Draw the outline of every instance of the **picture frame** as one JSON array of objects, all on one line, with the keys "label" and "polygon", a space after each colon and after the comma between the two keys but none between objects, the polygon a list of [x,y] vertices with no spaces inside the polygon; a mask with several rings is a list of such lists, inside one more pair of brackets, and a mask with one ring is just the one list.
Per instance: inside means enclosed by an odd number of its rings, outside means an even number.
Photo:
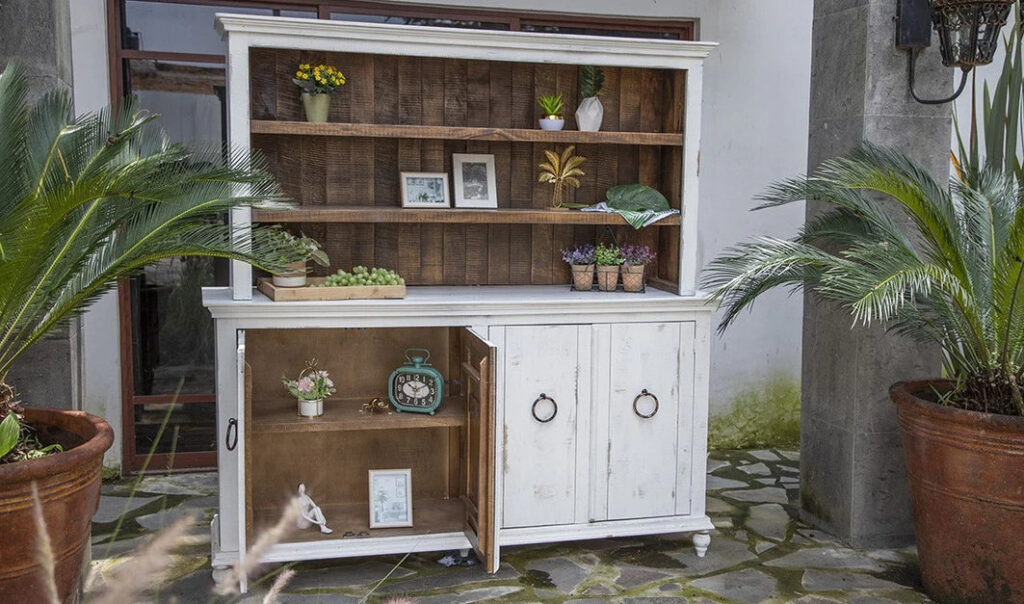
[{"label": "picture frame", "polygon": [[413,527],[411,468],[401,469],[369,470],[369,525],[370,529],[379,528]]},{"label": "picture frame", "polygon": [[493,154],[479,154],[453,153],[452,158],[455,208],[496,209],[498,206],[495,169],[495,160]]},{"label": "picture frame", "polygon": [[412,172],[400,172],[401,188],[401,203],[403,208],[438,209],[451,208],[448,173]]}]

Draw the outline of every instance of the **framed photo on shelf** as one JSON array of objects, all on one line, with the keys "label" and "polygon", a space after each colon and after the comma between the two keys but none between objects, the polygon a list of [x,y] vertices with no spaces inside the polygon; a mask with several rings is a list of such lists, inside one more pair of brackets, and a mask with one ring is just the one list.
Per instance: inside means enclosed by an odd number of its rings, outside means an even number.
[{"label": "framed photo on shelf", "polygon": [[413,518],[411,486],[411,469],[390,469],[388,470],[369,470],[369,511],[370,515],[369,528],[375,528],[413,527]]},{"label": "framed photo on shelf", "polygon": [[454,200],[456,208],[480,208],[497,209],[497,197],[494,154],[473,154],[453,153]]},{"label": "framed photo on shelf", "polygon": [[400,172],[402,208],[448,208],[450,205],[448,173]]}]

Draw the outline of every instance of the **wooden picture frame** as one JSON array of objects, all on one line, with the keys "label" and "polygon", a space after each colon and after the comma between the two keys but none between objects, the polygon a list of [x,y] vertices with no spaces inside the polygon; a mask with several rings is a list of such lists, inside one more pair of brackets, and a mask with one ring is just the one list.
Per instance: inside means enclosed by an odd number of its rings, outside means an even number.
[{"label": "wooden picture frame", "polygon": [[401,188],[401,204],[403,208],[436,209],[446,209],[451,207],[448,173],[415,172],[400,172]]},{"label": "wooden picture frame", "polygon": [[380,528],[413,527],[413,519],[411,469],[369,470],[369,525],[371,529]]},{"label": "wooden picture frame", "polygon": [[481,154],[453,153],[452,158],[452,166],[455,208],[497,209],[498,205],[495,168],[495,159],[493,154]]}]

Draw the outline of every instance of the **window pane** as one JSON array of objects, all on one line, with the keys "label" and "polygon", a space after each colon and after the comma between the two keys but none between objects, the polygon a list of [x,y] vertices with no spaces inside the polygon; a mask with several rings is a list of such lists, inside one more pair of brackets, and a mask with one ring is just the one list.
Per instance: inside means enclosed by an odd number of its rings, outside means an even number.
[{"label": "window pane", "polygon": [[392,16],[382,15],[373,15],[346,13],[331,13],[331,19],[371,23],[379,23],[426,26],[495,30],[509,30],[508,23],[441,18]]},{"label": "window pane", "polygon": [[571,26],[549,25],[522,23],[520,30],[530,32],[571,34],[601,36],[635,38],[668,39],[676,40],[680,39],[680,32],[598,28]]},{"label": "window pane", "polygon": [[212,6],[127,0],[125,4],[125,31],[124,47],[138,50],[183,52],[207,54],[225,54],[226,44],[214,29],[214,14],[223,13],[266,15],[278,14],[282,16],[316,18],[316,11],[279,10],[228,6]]},{"label": "window pane", "polygon": [[[156,442],[154,453],[186,453],[212,451],[216,451],[216,422],[215,403],[205,403],[138,405],[134,407],[135,417],[135,443],[137,455],[142,458],[146,456]],[[160,434],[160,427],[166,422],[163,433]],[[159,433],[159,442],[155,441]]]}]

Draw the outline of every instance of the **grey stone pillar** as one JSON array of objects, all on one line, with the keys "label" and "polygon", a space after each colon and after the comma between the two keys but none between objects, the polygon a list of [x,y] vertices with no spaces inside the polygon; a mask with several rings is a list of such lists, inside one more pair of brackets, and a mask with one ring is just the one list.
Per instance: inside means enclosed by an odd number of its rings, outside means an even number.
[{"label": "grey stone pillar", "polygon": [[[70,90],[72,82],[71,53],[71,32],[69,14],[69,0],[0,0],[0,68],[4,68],[9,61],[17,61],[29,75],[30,100],[37,99],[50,90],[60,87]],[[23,402],[31,405],[70,408],[77,406],[77,374],[75,370],[77,321],[68,328],[61,328],[26,352],[14,366],[7,380],[19,393]]]},{"label": "grey stone pillar", "polygon": [[[899,380],[939,376],[938,352],[886,334],[879,328],[851,330],[851,316],[846,312],[807,296],[804,309],[802,382],[801,505],[803,517],[857,547],[870,547],[912,542],[913,532],[910,502],[895,411],[887,395],[888,386]],[[950,107],[918,105],[909,95],[906,52],[894,48],[896,0],[814,0],[808,171],[812,171],[823,161],[852,150],[865,141],[899,148],[944,181],[948,176],[951,126]],[[917,93],[931,98],[950,95],[955,71],[941,66],[935,41],[918,62]],[[807,202],[808,219],[822,209],[821,203]]]}]

